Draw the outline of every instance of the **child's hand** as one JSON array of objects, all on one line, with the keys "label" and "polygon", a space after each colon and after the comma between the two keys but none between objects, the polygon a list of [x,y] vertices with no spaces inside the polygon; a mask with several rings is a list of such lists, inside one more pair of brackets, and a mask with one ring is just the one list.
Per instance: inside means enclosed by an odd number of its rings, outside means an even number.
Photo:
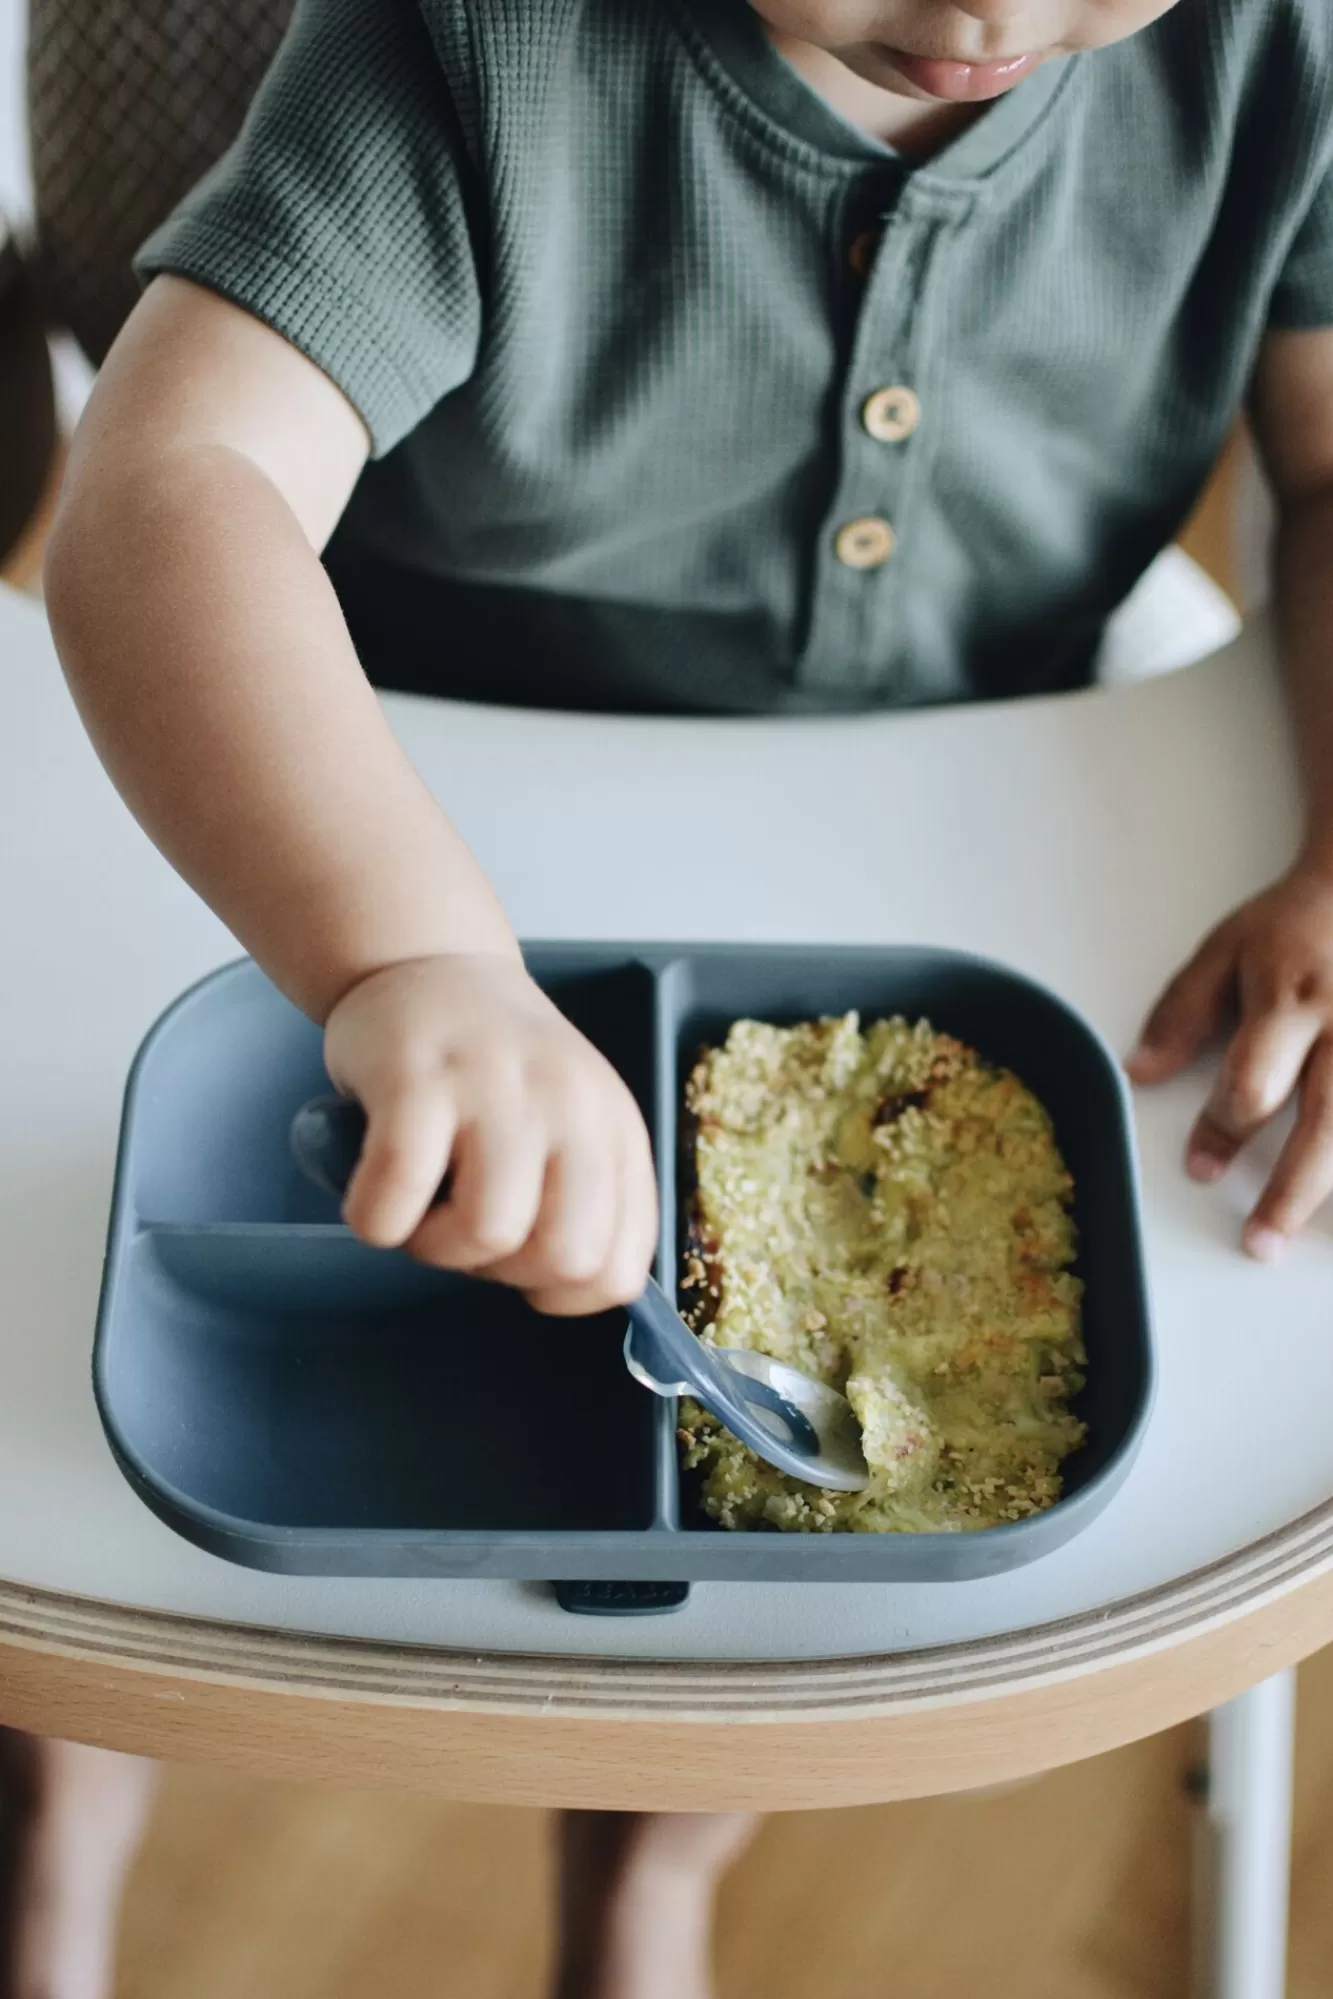
[{"label": "child's hand", "polygon": [[[632,1094],[604,1057],[564,1018],[517,962],[500,955],[459,955],[394,964],[359,982],[335,1006],[326,1027],[326,1060],[335,1084],[358,1099],[369,1117],[365,1145],[345,1200],[345,1218],[357,1235],[379,1246],[403,1246],[423,1261],[518,1286],[539,1310],[562,1315],[593,1313],[627,1301],[641,1292],[658,1240],[656,1184],[648,1135]],[[431,1209],[446,1168],[452,1173],[448,1202]]]},{"label": "child's hand", "polygon": [[1188,1140],[1186,1163],[1192,1177],[1206,1183],[1220,1178],[1245,1142],[1295,1094],[1298,1118],[1245,1229],[1244,1246],[1259,1260],[1275,1259],[1333,1189],[1333,879],[1299,864],[1287,876],[1246,904],[1212,932],[1159,1000],[1126,1067],[1138,1083],[1158,1083],[1177,1073],[1222,1026],[1228,1014],[1238,1014],[1212,1093]]}]

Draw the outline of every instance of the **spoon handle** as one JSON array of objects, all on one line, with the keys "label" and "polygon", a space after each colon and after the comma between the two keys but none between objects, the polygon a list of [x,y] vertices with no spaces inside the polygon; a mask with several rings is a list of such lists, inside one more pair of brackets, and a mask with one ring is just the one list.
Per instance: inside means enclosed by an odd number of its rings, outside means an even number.
[{"label": "spoon handle", "polygon": [[[296,1113],[290,1129],[290,1144],[294,1159],[309,1178],[340,1198],[346,1192],[363,1146],[368,1123],[365,1112],[355,1099],[329,1095],[309,1102]],[[451,1191],[451,1175],[447,1172],[437,1191],[432,1206],[447,1202]]]},{"label": "spoon handle", "polygon": [[366,1113],[355,1099],[329,1095],[308,1102],[295,1115],[289,1132],[292,1156],[308,1178],[340,1198],[345,1193],[362,1150],[367,1127]]}]

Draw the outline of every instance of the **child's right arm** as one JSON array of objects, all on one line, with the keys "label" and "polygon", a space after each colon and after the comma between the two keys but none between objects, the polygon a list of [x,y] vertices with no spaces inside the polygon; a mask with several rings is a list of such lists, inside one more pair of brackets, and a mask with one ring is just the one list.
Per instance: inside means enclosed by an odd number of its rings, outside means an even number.
[{"label": "child's right arm", "polygon": [[[52,627],[79,710],[113,779],[151,837],[290,997],[325,1026],[330,1071],[370,1115],[365,1155],[348,1197],[347,1219],[365,1238],[520,1285],[544,1310],[582,1313],[631,1297],[641,1288],[657,1235],[649,1141],[628,1089],[526,977],[516,943],[488,881],[395,742],[359,664],[319,557],[369,453],[362,420],[315,364],[252,316],[186,281],[164,276],[152,283],[105,365],[75,440],[45,579]],[[447,1164],[454,1174],[448,1206],[426,1213]]]}]

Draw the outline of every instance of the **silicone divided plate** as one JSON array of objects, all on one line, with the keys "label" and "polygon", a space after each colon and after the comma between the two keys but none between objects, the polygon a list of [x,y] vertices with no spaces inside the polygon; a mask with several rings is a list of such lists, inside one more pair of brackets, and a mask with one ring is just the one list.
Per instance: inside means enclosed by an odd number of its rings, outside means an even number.
[{"label": "silicone divided plate", "polygon": [[[328,1089],[318,1032],[247,960],[216,973],[178,1000],[146,1037],[128,1083],[94,1358],[97,1406],[120,1467],[145,1502],[180,1534],[227,1560],[287,1573],[552,1579],[569,1609],[623,1611],[672,1608],[692,1580],[949,1581],[998,1573],[1065,1543],[1103,1508],[1127,1473],[1149,1414],[1153,1375],[1128,1098],[1114,1057],[1077,1013],[1039,986],[997,965],[938,949],[829,949],[535,944],[525,954],[535,978],[624,1075],[650,1124],[664,1203],[658,1279],[674,1295],[679,1245],[679,1108],[694,1055],[742,1015],[790,1021],[858,1008],[864,1017],[924,1015],[1019,1074],[1048,1106],[1075,1179],[1089,1368],[1080,1406],[1090,1442],[1065,1465],[1065,1497],[1033,1519],[972,1533],[928,1535],[725,1533],[704,1520],[677,1465],[674,1410],[634,1383],[622,1363],[623,1313],[577,1322],[543,1320],[506,1289],[420,1268],[403,1255],[365,1248],[339,1222],[336,1202],[297,1171],[287,1141],[297,1107]],[[558,1369],[544,1365],[552,1341],[562,1343]]]}]

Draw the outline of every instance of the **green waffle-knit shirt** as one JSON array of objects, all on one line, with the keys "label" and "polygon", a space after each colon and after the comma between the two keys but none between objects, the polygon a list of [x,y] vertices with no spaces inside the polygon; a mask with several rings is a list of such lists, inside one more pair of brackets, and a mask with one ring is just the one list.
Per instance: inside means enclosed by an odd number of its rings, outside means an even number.
[{"label": "green waffle-knit shirt", "polygon": [[809,712],[1032,693],[1086,682],[1105,620],[1188,513],[1241,405],[1264,330],[1333,324],[1333,0],[1190,0],[1117,47],[1049,62],[920,166],[844,123],[779,57],[744,0],[304,0],[237,144],[140,253],[142,274],[173,270],[238,301],[311,357],[362,413],[375,450],[327,557],[362,654],[388,681],[481,698],[653,710]]}]

